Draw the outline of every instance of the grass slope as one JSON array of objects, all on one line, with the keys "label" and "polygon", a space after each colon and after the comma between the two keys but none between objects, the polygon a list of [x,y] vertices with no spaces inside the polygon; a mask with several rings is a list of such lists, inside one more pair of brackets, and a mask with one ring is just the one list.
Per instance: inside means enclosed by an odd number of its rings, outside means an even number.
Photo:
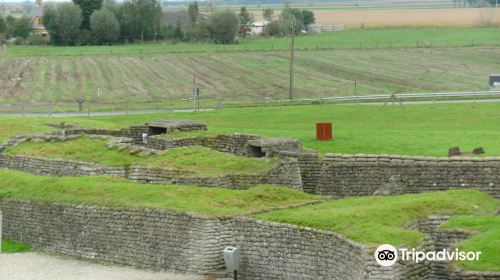
[{"label": "grass slope", "polygon": [[472,231],[476,233],[476,235],[469,239],[460,243],[458,247],[463,251],[478,251],[482,252],[479,261],[459,262],[459,266],[468,270],[500,270],[500,216],[484,216],[480,217],[474,216],[470,216],[466,217],[461,217],[453,218],[441,226],[445,228],[460,228]]},{"label": "grass slope", "polygon": [[[407,246],[411,248],[417,246],[424,235],[418,231],[406,229],[407,225],[419,218],[424,218],[430,215],[483,215],[492,214],[500,208],[500,201],[490,197],[487,194],[471,190],[456,190],[454,191],[438,192],[418,194],[411,194],[393,197],[382,197],[378,196],[344,199],[293,209],[279,210],[258,215],[257,218],[273,221],[293,224],[338,232],[353,240],[376,247],[381,244],[391,244],[397,246]],[[498,251],[498,246],[491,249]],[[482,226],[489,227],[488,223]]]},{"label": "grass slope", "polygon": [[27,252],[31,251],[31,248],[27,245],[20,243],[14,241],[7,238],[1,240],[2,244],[1,249],[1,253],[16,253]]},{"label": "grass slope", "polygon": [[305,193],[278,186],[260,186],[246,190],[233,190],[221,188],[211,188],[191,186],[167,185],[150,185],[133,183],[124,179],[109,177],[57,177],[59,178],[37,176],[17,171],[0,170],[0,199],[16,199],[92,205],[98,205],[114,207],[150,208],[166,209],[183,212],[194,212],[217,216],[231,216],[276,207],[304,203],[322,199]]},{"label": "grass slope", "polygon": [[[0,80],[0,102],[25,102],[53,101],[51,112],[61,110],[79,110],[75,99],[82,98],[92,103],[90,110],[97,110],[147,108],[159,109],[192,108],[193,103],[186,99],[192,97],[193,74],[196,74],[202,98],[208,98],[200,104],[227,106],[245,103],[265,102],[270,99],[288,99],[289,73],[289,51],[268,52],[183,54],[133,55],[122,56],[94,55],[83,57],[39,57],[30,59],[29,68],[25,68],[25,58],[1,58],[0,77],[17,77],[24,72],[20,86],[16,79],[7,78]],[[324,51],[313,50],[296,52],[295,65],[294,98],[313,98],[354,95],[354,80],[357,80],[357,94],[361,95],[406,92],[474,91],[490,89],[487,80],[489,74],[498,71],[500,48],[416,49],[384,49]],[[21,105],[0,104],[0,112],[22,111]],[[49,104],[37,105],[26,105],[25,110],[49,112]],[[95,96],[100,87],[100,97]]]},{"label": "grass slope", "polygon": [[160,155],[156,155],[144,157],[132,154],[127,150],[123,150],[111,149],[107,147],[108,140],[94,139],[87,137],[82,137],[77,139],[61,142],[25,142],[13,147],[9,147],[6,152],[12,154],[17,154],[29,156],[62,159],[70,159],[96,163],[108,166],[117,166],[146,165],[152,167],[174,168],[194,172],[199,175],[211,176],[229,174],[260,174],[273,167],[276,162],[276,159],[261,159],[241,157],[230,154],[215,151],[201,147],[187,147],[171,149]]}]

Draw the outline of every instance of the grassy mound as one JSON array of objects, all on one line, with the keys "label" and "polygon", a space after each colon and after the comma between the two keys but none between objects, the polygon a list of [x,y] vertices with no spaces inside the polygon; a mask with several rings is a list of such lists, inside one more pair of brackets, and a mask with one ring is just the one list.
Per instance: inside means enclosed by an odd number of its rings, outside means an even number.
[{"label": "grassy mound", "polygon": [[[424,218],[430,215],[485,215],[492,214],[500,208],[500,201],[478,191],[468,190],[456,190],[451,191],[417,194],[413,194],[391,197],[383,197],[379,196],[343,199],[295,209],[290,209],[271,212],[258,215],[259,218],[267,220],[293,224],[338,232],[355,241],[373,246],[387,243],[392,245],[414,247],[419,244],[424,234],[415,230],[406,229],[407,225],[419,218]],[[500,247],[496,247],[497,251],[500,251]]]},{"label": "grassy mound", "polygon": [[481,270],[500,271],[500,216],[468,216],[466,217],[459,217],[451,219],[441,226],[445,228],[460,228],[472,231],[476,233],[476,235],[469,239],[459,244],[458,248],[463,251],[478,251],[482,252],[479,261],[459,262],[457,263],[459,266],[468,270]]},{"label": "grassy mound", "polygon": [[274,207],[304,203],[320,199],[320,198],[297,191],[282,187],[265,185],[245,190],[234,190],[219,188],[211,188],[191,186],[138,184],[121,178],[105,177],[48,177],[38,176],[16,171],[0,170],[0,199],[18,199],[93,205],[98,205],[114,207],[155,208],[186,212],[195,212],[218,216],[230,216]]},{"label": "grassy mound", "polygon": [[111,149],[107,147],[107,140],[99,139],[93,139],[85,136],[77,139],[60,142],[25,142],[16,146],[7,148],[6,153],[13,154],[58,159],[70,159],[91,162],[108,166],[119,166],[142,165],[153,167],[167,167],[190,171],[194,172],[200,175],[211,176],[230,174],[260,174],[273,167],[277,159],[262,159],[241,157],[230,154],[215,151],[201,147],[187,147],[171,149],[160,155],[155,155],[144,157],[132,154],[127,150]]}]

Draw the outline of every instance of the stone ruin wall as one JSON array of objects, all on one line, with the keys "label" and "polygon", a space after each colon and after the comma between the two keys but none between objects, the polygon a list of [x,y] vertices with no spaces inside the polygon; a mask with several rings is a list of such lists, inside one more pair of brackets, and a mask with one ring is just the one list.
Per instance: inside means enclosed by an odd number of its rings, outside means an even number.
[{"label": "stone ruin wall", "polygon": [[4,214],[4,230],[5,236],[30,245],[36,249],[76,257],[82,257],[95,260],[150,268],[160,270],[170,270],[200,274],[224,269],[223,250],[226,246],[237,246],[241,248],[241,267],[239,275],[242,279],[362,279],[364,272],[364,247],[333,233],[301,228],[290,225],[256,221],[243,218],[225,220],[199,215],[179,213],[165,210],[110,208],[106,207],[8,200],[0,200],[0,208]]},{"label": "stone ruin wall", "polygon": [[485,192],[496,198],[500,198],[500,157],[488,158],[467,158],[463,157],[443,158],[430,157],[367,155],[362,156],[352,155],[327,155],[321,161],[318,182],[315,193],[340,198],[348,196],[391,195],[410,193],[417,193],[458,189],[474,189]]},{"label": "stone ruin wall", "polygon": [[[198,214],[191,214],[155,209],[138,209],[9,200],[0,200],[0,209],[3,213],[4,236],[29,245],[36,249],[71,256],[126,265],[130,265],[154,269],[203,274],[224,269],[222,250],[227,246],[238,246],[241,250],[241,261],[239,275],[242,279],[348,279],[356,280],[427,279],[434,277],[445,280],[498,279],[500,272],[480,272],[451,270],[426,263],[415,264],[398,262],[393,267],[382,267],[376,264],[371,251],[364,246],[335,233],[290,225],[243,218],[221,219]],[[429,236],[421,247],[424,251],[442,247],[448,247],[468,235],[459,230],[437,229],[442,220],[430,218],[415,223],[414,227],[428,232]]]},{"label": "stone ruin wall", "polygon": [[221,187],[235,189],[244,189],[261,184],[276,184],[299,190],[302,190],[302,184],[300,176],[300,170],[296,160],[281,160],[271,169],[265,173],[261,174],[232,174],[217,176],[199,176],[187,171],[163,168],[152,168],[145,166],[115,167],[107,167],[91,163],[79,161],[39,158],[16,155],[4,154],[0,153],[0,169],[4,169],[17,170],[43,176],[98,176],[103,175],[123,177],[138,183],[163,184],[197,185],[211,187]]}]

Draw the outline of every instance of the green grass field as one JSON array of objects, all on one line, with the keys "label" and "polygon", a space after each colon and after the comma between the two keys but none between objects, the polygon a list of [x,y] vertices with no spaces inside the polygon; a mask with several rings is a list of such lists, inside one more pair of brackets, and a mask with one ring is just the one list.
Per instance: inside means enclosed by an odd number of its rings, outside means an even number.
[{"label": "green grass field", "polygon": [[[167,119],[191,119],[208,123],[208,133],[246,133],[272,137],[287,137],[300,140],[304,147],[318,150],[324,153],[352,153],[391,154],[435,156],[446,156],[449,148],[459,146],[464,152],[481,146],[485,148],[485,156],[500,156],[500,146],[498,142],[500,138],[500,103],[471,103],[469,104],[447,104],[425,105],[389,106],[382,110],[380,105],[347,106],[337,105],[327,105],[261,108],[228,109],[196,113],[174,113],[139,115],[84,118],[8,118],[0,117],[0,140],[4,140],[10,136],[42,130],[49,130],[41,124],[48,122],[63,121],[70,123],[79,123],[86,127],[107,128],[115,128],[126,127],[133,124],[142,124],[149,121]],[[315,122],[333,122],[334,141],[319,142],[315,140]]]},{"label": "green grass field", "polygon": [[248,213],[281,206],[301,204],[324,199],[323,198],[306,194],[302,192],[276,186],[260,186],[245,190],[234,190],[222,188],[211,188],[194,186],[162,185],[139,184],[123,179],[112,177],[43,177],[15,171],[0,170],[0,199],[16,199],[92,205],[98,205],[114,207],[151,208],[165,209],[182,212],[193,212],[223,217]]},{"label": "green grass field", "polygon": [[[432,215],[493,215],[500,207],[500,201],[478,191],[466,190],[452,191],[402,195],[403,196],[387,197],[376,196],[357,198],[347,198],[299,208],[282,210],[259,214],[257,218],[273,221],[293,224],[338,232],[353,240],[375,247],[381,244],[390,244],[396,246],[408,246],[412,248],[418,245],[425,234],[405,228],[414,220]],[[489,230],[491,225],[484,223],[483,227]],[[491,235],[489,240],[494,240]],[[500,249],[497,245],[496,249]]]},{"label": "green grass field", "polygon": [[7,238],[1,240],[2,244],[1,249],[1,253],[19,253],[32,251],[30,247],[24,244],[16,242]]},{"label": "green grass field", "polygon": [[[331,48],[337,49],[344,48],[374,48],[431,46],[436,47],[469,46],[473,45],[482,46],[498,46],[500,42],[500,36],[497,28],[394,28],[392,29],[358,29],[329,33],[328,32],[315,35],[298,37],[296,43],[297,49]],[[122,55],[137,55],[175,53],[206,52],[281,50],[290,48],[290,38],[259,38],[261,39],[240,40],[238,44],[224,46],[212,44],[190,44],[186,43],[172,44],[119,45],[113,46],[49,47],[32,46],[28,47],[12,47],[0,55],[6,57],[55,56]]]},{"label": "green grass field", "polygon": [[25,142],[16,146],[7,148],[6,153],[13,154],[48,158],[77,160],[96,163],[107,166],[120,166],[143,165],[156,168],[171,168],[193,172],[198,175],[209,176],[213,176],[231,174],[261,174],[273,167],[276,163],[276,159],[262,159],[241,157],[225,153],[215,151],[201,147],[186,147],[171,149],[160,155],[153,155],[145,157],[134,154],[131,154],[129,150],[119,150],[115,148],[108,148],[106,143],[110,140],[94,139],[87,137],[81,137],[77,139],[61,142]]},{"label": "green grass field", "polygon": [[476,235],[469,239],[460,243],[458,248],[463,251],[480,251],[481,253],[480,261],[474,262],[459,262],[458,265],[468,270],[500,270],[500,254],[498,253],[500,250],[500,216],[483,216],[482,217],[470,216],[453,218],[441,226],[445,228],[459,228],[469,230],[475,232]]}]

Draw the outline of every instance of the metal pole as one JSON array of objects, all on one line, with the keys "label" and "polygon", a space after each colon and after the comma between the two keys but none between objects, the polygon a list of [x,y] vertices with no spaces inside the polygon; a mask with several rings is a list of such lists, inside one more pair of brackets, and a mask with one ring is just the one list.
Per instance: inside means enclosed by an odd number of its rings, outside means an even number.
[{"label": "metal pole", "polygon": [[234,270],[234,280],[237,280],[237,270]]},{"label": "metal pole", "polygon": [[197,75],[193,74],[193,111],[197,110],[196,109],[196,76]]},{"label": "metal pole", "polygon": [[359,98],[357,94],[357,81],[355,78],[354,83],[354,88],[356,100],[357,105],[359,105]]},{"label": "metal pole", "polygon": [[294,20],[292,20],[291,39],[291,46],[290,65],[290,75],[289,94],[289,100],[293,100],[293,88],[294,68],[294,51],[295,43],[294,24]]}]

